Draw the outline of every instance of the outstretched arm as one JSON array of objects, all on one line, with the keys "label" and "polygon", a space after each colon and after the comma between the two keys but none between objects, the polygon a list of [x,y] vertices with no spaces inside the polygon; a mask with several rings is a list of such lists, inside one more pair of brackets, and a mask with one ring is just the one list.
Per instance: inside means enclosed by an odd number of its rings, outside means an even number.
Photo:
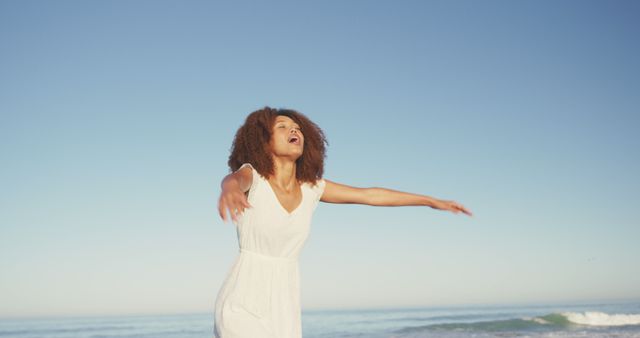
[{"label": "outstretched arm", "polygon": [[325,179],[325,188],[320,200],[329,203],[354,204],[362,204],[376,206],[427,206],[435,209],[451,211],[455,213],[462,212],[472,217],[472,213],[460,204],[454,201],[441,200],[433,197],[377,187],[365,188],[354,187],[338,183]]}]

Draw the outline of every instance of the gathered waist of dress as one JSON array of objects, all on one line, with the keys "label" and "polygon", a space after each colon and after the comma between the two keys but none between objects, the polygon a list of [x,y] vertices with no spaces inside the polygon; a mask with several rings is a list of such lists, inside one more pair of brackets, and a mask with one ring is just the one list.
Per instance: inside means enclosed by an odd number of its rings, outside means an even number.
[{"label": "gathered waist of dress", "polygon": [[299,261],[297,260],[299,259],[295,258],[283,257],[267,255],[250,250],[242,248],[240,250],[240,255],[244,254],[249,255],[268,260],[286,262],[290,263]]}]

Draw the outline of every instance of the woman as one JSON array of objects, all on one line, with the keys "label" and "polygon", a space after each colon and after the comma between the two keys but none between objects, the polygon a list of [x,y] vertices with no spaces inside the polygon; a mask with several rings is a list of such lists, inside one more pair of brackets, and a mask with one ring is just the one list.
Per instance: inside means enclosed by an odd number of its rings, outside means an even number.
[{"label": "woman", "polygon": [[302,338],[298,257],[309,233],[313,213],[319,202],[338,203],[355,203],[376,206],[423,206],[471,215],[469,211],[454,201],[439,200],[428,196],[408,193],[382,188],[359,188],[337,183],[323,178],[326,139],[321,129],[304,115],[294,110],[271,108],[267,106],[250,114],[236,133],[228,163],[232,172],[223,179],[218,208],[221,218],[226,221],[228,212],[236,226],[240,250],[216,298],[215,311],[214,338]]}]

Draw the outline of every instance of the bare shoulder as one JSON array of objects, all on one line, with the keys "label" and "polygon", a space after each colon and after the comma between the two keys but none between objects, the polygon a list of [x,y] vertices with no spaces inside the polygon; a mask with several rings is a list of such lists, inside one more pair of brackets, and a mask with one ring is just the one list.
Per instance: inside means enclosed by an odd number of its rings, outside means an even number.
[{"label": "bare shoulder", "polygon": [[365,203],[367,200],[367,192],[368,188],[362,188],[336,182],[325,178],[325,186],[323,194],[320,200],[323,202],[332,203]]}]

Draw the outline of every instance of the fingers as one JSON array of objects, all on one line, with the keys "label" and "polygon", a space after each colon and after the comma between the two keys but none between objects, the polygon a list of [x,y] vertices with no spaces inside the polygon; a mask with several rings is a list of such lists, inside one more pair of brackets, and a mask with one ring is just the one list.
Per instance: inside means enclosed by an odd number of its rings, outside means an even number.
[{"label": "fingers", "polygon": [[225,223],[227,220],[226,216],[227,212],[227,206],[223,199],[221,200],[218,205],[218,209],[220,217],[222,218]]},{"label": "fingers", "polygon": [[219,201],[218,210],[221,217],[226,223],[227,219],[226,215],[228,210],[231,219],[233,222],[237,222],[237,216],[245,212],[245,208],[252,208],[252,205],[248,201],[244,193],[240,193],[228,194],[220,197]]},{"label": "fingers", "polygon": [[236,220],[234,211],[235,207],[230,204],[225,198],[221,197],[219,201],[218,207],[218,211],[220,216],[223,220],[225,223],[227,220],[227,211],[228,211],[231,218],[234,222]]},{"label": "fingers", "polygon": [[465,208],[464,206],[460,205],[459,206],[460,210],[464,213],[470,216],[472,215],[470,211]]},{"label": "fingers", "polygon": [[237,222],[238,218],[237,220],[238,215],[244,214],[245,208],[251,208],[251,206],[248,202],[245,195],[243,193],[240,199],[241,200],[236,200],[229,208],[230,211],[234,222]]},{"label": "fingers", "polygon": [[470,216],[472,216],[472,213],[463,206],[455,202],[454,207],[458,209],[456,213],[461,211],[466,214]]},{"label": "fingers", "polygon": [[460,212],[462,212],[470,216],[473,214],[462,205],[454,201],[448,201],[449,210],[457,214]]},{"label": "fingers", "polygon": [[472,213],[468,210],[466,208],[462,210],[464,211],[463,212],[470,216],[472,216]]},{"label": "fingers", "polygon": [[238,209],[237,208],[233,208],[235,209],[231,209],[234,211],[231,211],[231,215],[232,215],[231,217],[234,223],[237,222],[237,217],[239,213]]}]

